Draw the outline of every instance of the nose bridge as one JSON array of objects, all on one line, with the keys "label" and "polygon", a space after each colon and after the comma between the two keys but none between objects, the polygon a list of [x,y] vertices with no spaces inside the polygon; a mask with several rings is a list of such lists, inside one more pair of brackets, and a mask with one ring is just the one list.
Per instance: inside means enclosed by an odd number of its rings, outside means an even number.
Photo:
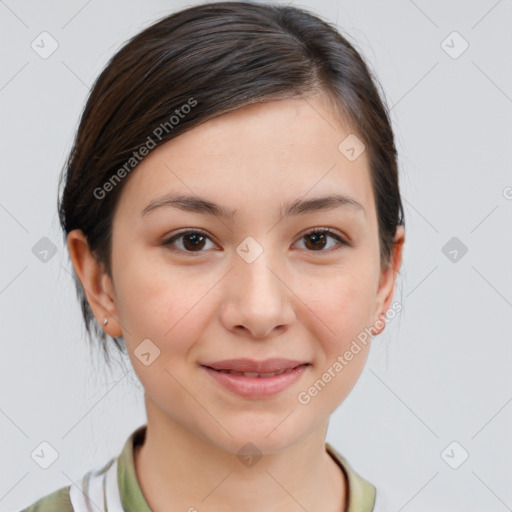
[{"label": "nose bridge", "polygon": [[289,291],[283,282],[283,277],[279,275],[282,267],[272,249],[265,247],[252,237],[247,237],[236,249],[237,253],[234,257],[234,268],[230,279],[229,290],[226,297],[227,302],[225,310],[227,313],[224,319],[230,329],[245,327],[256,337],[265,337],[276,327],[288,324],[292,321],[293,315],[292,309],[289,299]]},{"label": "nose bridge", "polygon": [[271,302],[276,303],[281,302],[283,290],[281,290],[280,282],[274,273],[274,268],[279,266],[275,255],[270,247],[264,247],[254,239],[246,240],[237,247],[237,254],[235,270],[238,285],[243,291],[241,298],[245,297],[257,303],[265,300],[268,308]]}]

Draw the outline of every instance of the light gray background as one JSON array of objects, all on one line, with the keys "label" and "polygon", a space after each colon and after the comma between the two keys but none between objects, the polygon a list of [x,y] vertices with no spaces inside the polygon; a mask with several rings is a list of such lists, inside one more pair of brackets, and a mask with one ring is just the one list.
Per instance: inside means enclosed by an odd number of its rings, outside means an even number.
[{"label": "light gray background", "polygon": [[[401,186],[406,212],[406,247],[395,299],[403,303],[403,312],[375,339],[365,371],[347,399],[332,417],[328,439],[350,462],[355,469],[389,495],[391,511],[512,511],[512,402],[512,348],[510,326],[512,307],[512,143],[511,113],[512,101],[512,1],[311,1],[291,3],[306,7],[339,25],[366,57],[383,87],[391,111],[400,157]],[[61,238],[56,211],[57,178],[69,150],[90,87],[112,54],[131,36],[161,16],[198,2],[129,0],[48,2],[0,0],[0,119],[1,175],[0,200],[1,252],[0,279],[1,340],[0,371],[0,511],[15,511],[56,489],[77,481],[87,470],[118,454],[128,434],[146,421],[141,388],[133,374],[124,375],[121,366],[109,375],[102,370],[101,359],[90,358],[70,273],[70,263]],[[60,453],[56,462],[44,471],[29,456],[42,441],[47,441]],[[42,59],[30,46],[42,31],[48,31],[60,46],[48,59]],[[44,264],[32,252],[33,245],[46,236],[57,246],[57,253]],[[467,247],[467,253],[454,262],[443,253],[443,246],[454,236]],[[452,469],[444,459],[457,462],[462,449],[470,456],[458,469]],[[450,57],[463,47],[452,31],[457,31],[470,46],[457,58]],[[442,459],[442,452],[454,440],[461,445]]]}]

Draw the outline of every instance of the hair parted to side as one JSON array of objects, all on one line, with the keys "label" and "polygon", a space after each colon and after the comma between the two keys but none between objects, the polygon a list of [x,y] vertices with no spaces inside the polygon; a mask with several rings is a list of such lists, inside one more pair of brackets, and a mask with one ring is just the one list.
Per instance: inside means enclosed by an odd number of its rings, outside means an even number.
[{"label": "hair parted to side", "polygon": [[[388,266],[397,225],[404,225],[403,208],[399,190],[396,148],[390,121],[372,75],[359,53],[339,32],[336,26],[301,8],[265,3],[243,2],[216,2],[194,6],[164,17],[130,39],[111,59],[94,83],[83,111],[73,145],[60,177],[58,207],[59,218],[66,242],[68,233],[75,228],[82,230],[95,257],[107,274],[112,278],[111,257],[112,222],[116,206],[129,172],[138,164],[133,154],[142,155],[141,147],[155,147],[212,118],[253,103],[299,97],[324,92],[332,102],[334,111],[345,117],[367,148],[378,221],[381,265]],[[107,342],[123,352],[120,340],[108,336],[96,321],[75,271],[74,280],[89,340],[99,339],[107,362],[109,358]],[[179,122],[168,122],[174,116]]]}]

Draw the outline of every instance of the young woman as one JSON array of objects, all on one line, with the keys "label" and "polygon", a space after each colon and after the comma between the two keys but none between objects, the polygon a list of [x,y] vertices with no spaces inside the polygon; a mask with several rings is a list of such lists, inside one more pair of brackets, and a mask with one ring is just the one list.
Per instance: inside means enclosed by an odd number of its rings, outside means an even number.
[{"label": "young woman", "polygon": [[382,509],[384,502],[378,488],[358,474],[325,439],[330,415],[351,391],[364,366],[372,337],[383,330],[402,258],[404,225],[393,134],[386,110],[365,62],[337,29],[309,12],[289,6],[243,2],[217,2],[192,7],[166,17],[132,38],[111,60],[92,88],[67,165],[59,210],[88,334],[100,341],[106,355],[109,343],[127,354],[145,391],[147,423],[131,433],[120,455],[84,475],[81,491],[75,484],[59,489],[26,508],[24,512],[49,511],[273,511],[371,512]]}]

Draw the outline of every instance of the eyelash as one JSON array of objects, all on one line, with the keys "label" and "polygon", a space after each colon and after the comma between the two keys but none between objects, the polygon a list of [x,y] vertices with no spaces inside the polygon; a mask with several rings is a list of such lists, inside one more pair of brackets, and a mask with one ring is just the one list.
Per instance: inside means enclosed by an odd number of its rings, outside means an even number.
[{"label": "eyelash", "polygon": [[[199,234],[210,240],[210,237],[205,233],[199,230],[187,230],[174,235],[163,242],[163,245],[168,247],[171,251],[184,253],[193,257],[206,251],[189,251],[177,248],[172,245],[174,241],[187,235],[194,234]],[[299,239],[300,240],[309,235],[317,234],[330,236],[338,241],[339,245],[338,247],[334,248],[334,251],[340,250],[345,246],[351,246],[348,242],[342,238],[335,232],[328,228],[313,228],[302,235]],[[306,252],[317,253],[328,253],[333,252],[333,248],[328,250],[320,250],[316,251],[312,250]]]}]

